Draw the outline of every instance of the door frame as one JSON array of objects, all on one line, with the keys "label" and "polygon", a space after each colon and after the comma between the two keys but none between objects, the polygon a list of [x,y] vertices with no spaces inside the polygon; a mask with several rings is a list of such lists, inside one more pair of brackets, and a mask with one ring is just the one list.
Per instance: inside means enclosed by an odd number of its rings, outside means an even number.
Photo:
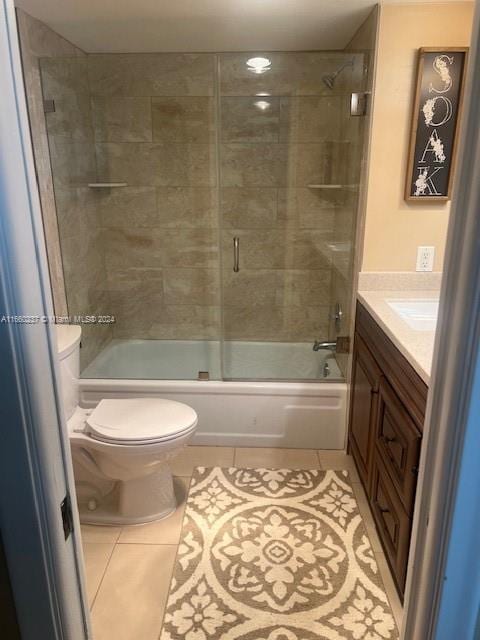
[{"label": "door frame", "polygon": [[[406,612],[403,637],[445,640],[454,637],[444,626],[449,619],[455,622],[455,637],[473,638],[480,586],[480,566],[471,562],[480,520],[480,466],[470,447],[479,441],[476,412],[480,391],[480,223],[480,185],[474,168],[480,166],[480,85],[471,80],[480,73],[480,57],[477,45],[480,25],[478,10],[473,29],[475,42],[470,59],[468,112],[464,120],[462,153],[449,229],[446,266],[432,377],[435,389],[429,400],[414,527],[415,531],[407,581]],[[0,324],[2,446],[0,450],[0,523],[17,615],[23,639],[82,640],[91,637],[84,581],[80,534],[67,432],[59,395],[55,337],[50,324],[4,324]],[[0,94],[2,98],[0,125],[0,314],[52,316],[53,310],[37,186],[35,176],[18,43],[13,0],[0,0]],[[66,492],[71,495],[74,521],[73,534],[65,542],[59,504]],[[465,566],[469,571],[469,589],[454,589],[466,575]],[[469,522],[458,520],[468,504]]]},{"label": "door frame", "polygon": [[[0,360],[1,365],[0,408],[2,443],[0,450],[0,526],[11,589],[22,639],[81,640],[91,637],[89,615],[85,587],[82,549],[69,443],[59,388],[56,340],[52,324],[41,321],[30,324],[8,320],[8,316],[33,316],[52,318],[53,309],[38,190],[35,173],[19,48],[16,18],[13,0],[0,0],[0,93],[1,97],[0,124]],[[60,504],[67,494],[72,501],[73,531],[65,539]]]},{"label": "door frame", "polygon": [[456,637],[469,640],[474,638],[480,599],[480,565],[471,558],[478,558],[478,531],[480,527],[480,466],[477,459],[480,446],[479,406],[480,402],[480,172],[480,85],[477,80],[480,70],[480,11],[477,3],[473,26],[463,130],[459,147],[462,153],[459,163],[446,246],[445,267],[440,299],[440,308],[434,352],[431,382],[433,389],[428,400],[421,460],[405,601],[406,607],[403,634],[404,639],[447,640]]}]

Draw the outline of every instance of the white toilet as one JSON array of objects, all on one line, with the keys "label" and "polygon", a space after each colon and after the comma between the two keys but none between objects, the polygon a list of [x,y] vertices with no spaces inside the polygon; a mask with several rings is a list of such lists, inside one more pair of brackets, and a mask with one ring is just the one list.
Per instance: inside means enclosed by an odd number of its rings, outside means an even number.
[{"label": "white toilet", "polygon": [[63,401],[72,452],[76,489],[81,522],[93,524],[141,524],[166,517],[175,510],[176,504],[169,462],[193,436],[198,420],[196,412],[187,405],[169,400],[153,398],[102,399],[94,409],[82,409],[78,404],[79,353],[81,328],[74,325],[56,325]]}]

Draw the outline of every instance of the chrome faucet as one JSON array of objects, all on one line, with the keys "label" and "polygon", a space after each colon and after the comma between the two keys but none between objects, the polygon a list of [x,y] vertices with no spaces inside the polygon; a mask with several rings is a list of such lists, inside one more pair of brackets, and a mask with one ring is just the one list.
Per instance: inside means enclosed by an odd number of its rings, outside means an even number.
[{"label": "chrome faucet", "polygon": [[336,341],[331,342],[327,341],[324,342],[316,340],[313,345],[313,351],[325,350],[336,351],[337,343]]}]

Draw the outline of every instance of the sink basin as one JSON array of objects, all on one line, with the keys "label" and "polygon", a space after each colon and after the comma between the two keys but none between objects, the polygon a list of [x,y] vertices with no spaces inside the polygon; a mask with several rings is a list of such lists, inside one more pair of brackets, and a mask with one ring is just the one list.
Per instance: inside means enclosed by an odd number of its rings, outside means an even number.
[{"label": "sink basin", "polygon": [[396,314],[411,328],[418,331],[434,331],[436,328],[439,304],[439,299],[411,299],[393,300],[391,299],[386,301]]}]

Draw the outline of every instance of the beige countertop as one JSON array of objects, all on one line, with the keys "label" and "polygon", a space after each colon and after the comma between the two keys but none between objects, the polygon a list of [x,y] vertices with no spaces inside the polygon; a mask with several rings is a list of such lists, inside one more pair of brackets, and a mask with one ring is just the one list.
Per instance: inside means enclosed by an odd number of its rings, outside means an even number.
[{"label": "beige countertop", "polygon": [[359,300],[370,313],[375,320],[399,350],[403,354],[427,385],[430,383],[430,378],[435,334],[435,330],[423,330],[413,329],[386,301],[438,300],[439,292],[434,290],[400,290],[360,290],[357,295]]}]

